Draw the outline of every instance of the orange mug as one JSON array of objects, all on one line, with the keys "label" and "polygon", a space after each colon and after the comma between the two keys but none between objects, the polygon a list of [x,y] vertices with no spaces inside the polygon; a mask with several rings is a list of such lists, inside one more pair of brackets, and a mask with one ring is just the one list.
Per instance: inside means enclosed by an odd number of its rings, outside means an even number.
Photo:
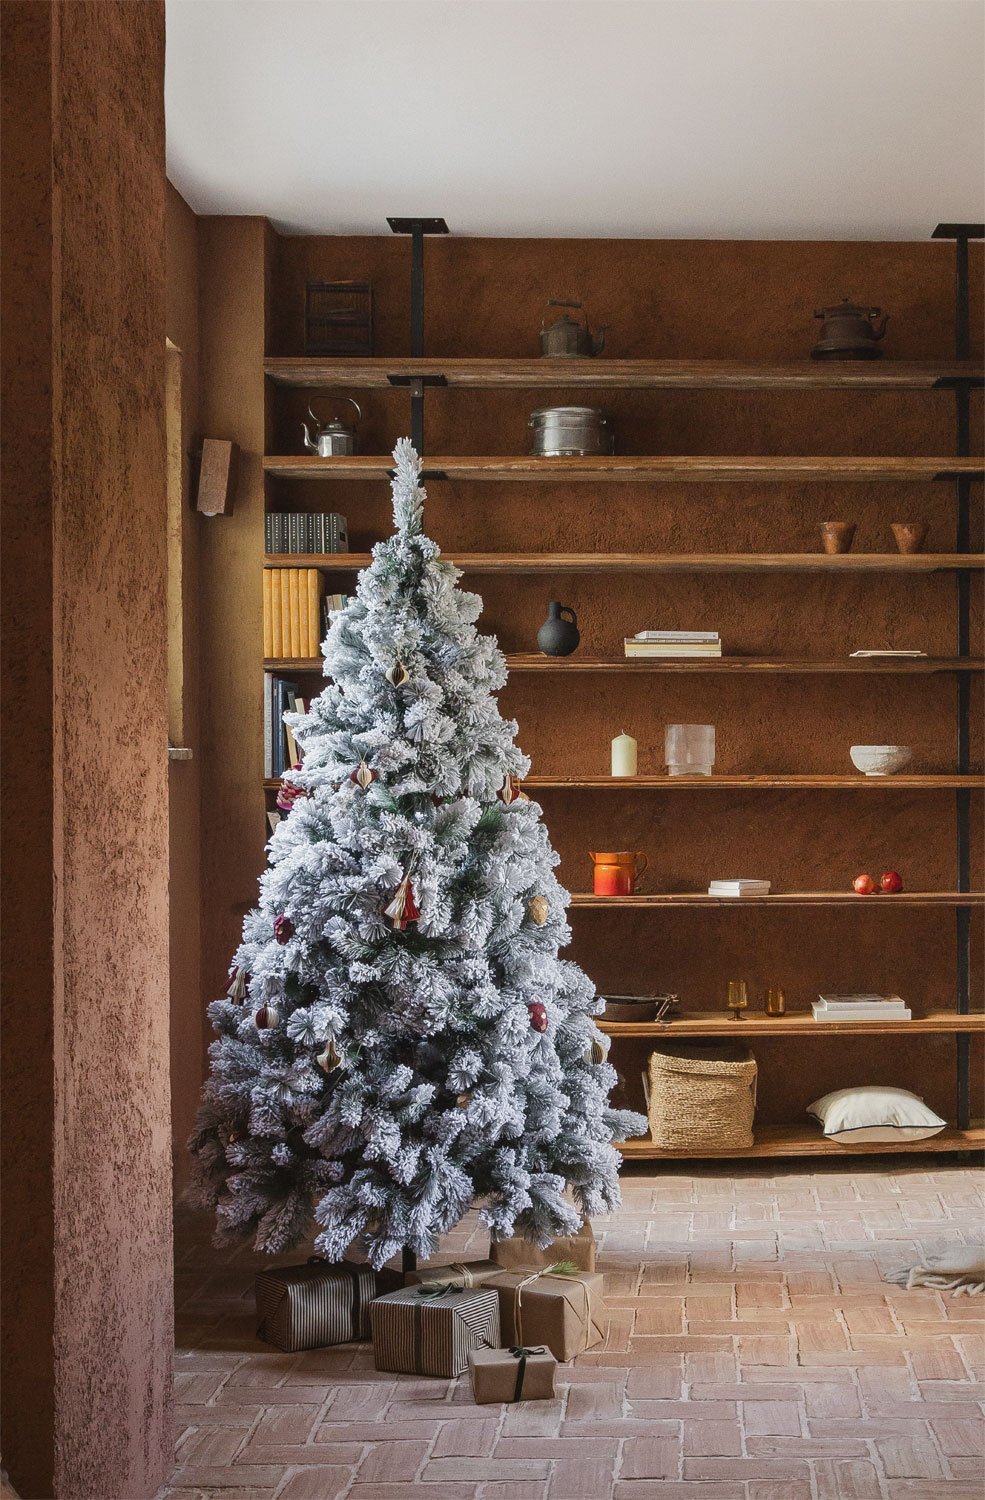
[{"label": "orange mug", "polygon": [[590,851],[590,856],[594,863],[593,888],[595,894],[609,896],[630,896],[634,894],[636,881],[641,878],[647,867],[647,856],[639,851],[626,851],[610,853],[598,853]]}]

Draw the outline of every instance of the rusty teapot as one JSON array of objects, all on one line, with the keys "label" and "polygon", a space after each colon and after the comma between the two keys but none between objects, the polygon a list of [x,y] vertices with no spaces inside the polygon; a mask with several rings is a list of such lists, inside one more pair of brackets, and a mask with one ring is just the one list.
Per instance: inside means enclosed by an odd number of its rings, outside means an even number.
[{"label": "rusty teapot", "polygon": [[[583,322],[571,317],[565,312],[548,326],[543,322],[540,334],[542,356],[552,358],[592,357],[601,353],[605,343],[606,326],[601,326],[594,337],[589,327],[586,316],[582,312]],[[550,299],[546,306],[577,310],[582,311],[581,302]]]},{"label": "rusty teapot", "polygon": [[822,321],[821,336],[811,353],[813,359],[862,359],[879,357],[882,351],[876,346],[885,334],[888,317],[877,307],[865,308],[851,303],[847,297],[841,303],[815,310],[814,317]]}]

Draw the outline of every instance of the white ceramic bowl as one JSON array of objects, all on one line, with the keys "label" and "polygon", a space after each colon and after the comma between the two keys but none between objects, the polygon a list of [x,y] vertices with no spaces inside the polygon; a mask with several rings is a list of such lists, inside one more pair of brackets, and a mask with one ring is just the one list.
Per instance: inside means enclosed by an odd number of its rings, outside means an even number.
[{"label": "white ceramic bowl", "polygon": [[851,759],[856,769],[868,776],[886,776],[896,773],[908,765],[912,759],[912,748],[907,746],[891,745],[853,745],[850,750]]}]

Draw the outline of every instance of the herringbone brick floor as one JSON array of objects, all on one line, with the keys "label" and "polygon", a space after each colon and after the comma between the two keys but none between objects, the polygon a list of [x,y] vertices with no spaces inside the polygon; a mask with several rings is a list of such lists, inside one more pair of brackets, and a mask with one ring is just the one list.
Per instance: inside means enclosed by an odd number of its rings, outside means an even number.
[{"label": "herringbone brick floor", "polygon": [[[357,1344],[287,1356],[255,1341],[251,1292],[256,1256],[212,1250],[206,1221],[183,1216],[178,1225],[177,1467],[166,1500],[619,1500],[983,1500],[983,1300],[904,1291],[881,1280],[884,1271],[939,1247],[979,1241],[983,1230],[982,1179],[971,1169],[926,1158],[781,1165],[768,1176],[718,1167],[685,1175],[638,1166],[625,1170],[622,1209],[595,1225],[606,1282],[609,1333],[604,1345],[561,1367],[555,1401],[475,1407],[466,1376],[456,1382],[377,1374],[369,1347]],[[485,1255],[486,1236],[473,1218],[449,1237],[441,1260]]]}]

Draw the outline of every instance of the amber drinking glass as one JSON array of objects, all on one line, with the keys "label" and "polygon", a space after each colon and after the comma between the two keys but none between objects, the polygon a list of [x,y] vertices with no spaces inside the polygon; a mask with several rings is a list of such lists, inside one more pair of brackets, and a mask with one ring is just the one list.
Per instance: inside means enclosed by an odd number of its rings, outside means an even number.
[{"label": "amber drinking glass", "polygon": [[784,991],[780,988],[768,988],[765,993],[764,1006],[764,1013],[769,1016],[783,1016],[785,1012],[785,998]]}]

